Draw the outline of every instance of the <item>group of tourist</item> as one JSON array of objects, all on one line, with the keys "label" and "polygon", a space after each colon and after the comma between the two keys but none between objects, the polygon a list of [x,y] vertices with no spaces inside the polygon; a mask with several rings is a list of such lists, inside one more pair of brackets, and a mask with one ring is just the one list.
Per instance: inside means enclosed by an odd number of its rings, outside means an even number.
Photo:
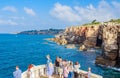
[{"label": "group of tourist", "polygon": [[[79,68],[81,67],[79,63],[77,62],[76,61],[73,65],[73,62],[65,60],[64,60],[60,57],[56,57],[54,64],[52,62],[52,60],[51,60],[49,55],[47,55],[46,58],[47,58],[46,71],[46,76],[49,78],[53,78],[53,75],[59,76],[59,78],[79,78]],[[31,64],[28,66],[27,73],[28,78],[35,78],[34,76],[34,72],[33,68],[34,66],[35,65]],[[22,71],[20,70],[18,66],[16,66],[16,71],[14,72],[13,73],[14,78],[21,78]],[[90,78],[91,73],[91,69],[89,66],[88,71],[89,72],[83,75],[87,78]],[[56,78],[55,76],[54,78]]]},{"label": "group of tourist", "polygon": [[[77,62],[76,61],[73,65],[73,62],[65,60],[64,60],[60,57],[57,56],[55,60],[55,62],[56,63],[52,64],[52,60],[51,60],[49,55],[45,56],[47,57],[46,72],[47,77],[50,78],[53,76],[54,73],[56,75],[60,77],[58,78],[79,78],[79,68],[81,67],[79,63]],[[87,78],[90,78],[91,73],[91,69],[89,66],[88,71],[89,72],[83,75]]]}]

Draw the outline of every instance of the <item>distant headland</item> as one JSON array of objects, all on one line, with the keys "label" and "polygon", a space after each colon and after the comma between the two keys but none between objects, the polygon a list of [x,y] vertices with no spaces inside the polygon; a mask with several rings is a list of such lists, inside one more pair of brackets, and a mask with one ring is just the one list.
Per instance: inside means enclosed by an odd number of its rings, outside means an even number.
[{"label": "distant headland", "polygon": [[34,35],[44,34],[47,35],[55,35],[63,32],[65,30],[63,29],[48,29],[44,30],[35,30],[23,31],[16,34],[21,34]]}]

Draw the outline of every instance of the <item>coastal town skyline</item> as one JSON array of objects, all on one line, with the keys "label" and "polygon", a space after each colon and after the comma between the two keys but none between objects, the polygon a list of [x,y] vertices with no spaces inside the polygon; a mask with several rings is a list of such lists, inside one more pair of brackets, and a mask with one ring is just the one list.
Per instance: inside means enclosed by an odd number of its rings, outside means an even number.
[{"label": "coastal town skyline", "polygon": [[107,21],[111,19],[116,19],[120,18],[120,9],[119,11],[120,4],[120,0],[44,0],[46,1],[40,0],[4,0],[0,0],[0,33],[13,33],[28,30],[37,30],[53,28],[58,29],[66,28],[66,27],[74,25],[80,25],[91,21],[96,19],[96,20],[101,22],[103,21]]}]

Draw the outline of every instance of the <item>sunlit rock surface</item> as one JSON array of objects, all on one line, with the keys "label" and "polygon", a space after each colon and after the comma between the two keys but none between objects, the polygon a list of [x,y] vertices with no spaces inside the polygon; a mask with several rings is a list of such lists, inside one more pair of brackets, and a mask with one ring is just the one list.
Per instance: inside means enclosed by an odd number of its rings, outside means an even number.
[{"label": "sunlit rock surface", "polygon": [[50,39],[50,40],[62,45],[71,44],[79,45],[78,47],[80,48],[77,48],[81,51],[82,51],[92,48],[99,47],[103,50],[102,51],[101,55],[97,57],[95,62],[96,64],[100,64],[108,66],[120,66],[120,38],[120,23],[106,22],[108,23],[96,24],[90,25],[76,26],[72,26],[65,29],[64,33],[56,35],[55,38]]}]

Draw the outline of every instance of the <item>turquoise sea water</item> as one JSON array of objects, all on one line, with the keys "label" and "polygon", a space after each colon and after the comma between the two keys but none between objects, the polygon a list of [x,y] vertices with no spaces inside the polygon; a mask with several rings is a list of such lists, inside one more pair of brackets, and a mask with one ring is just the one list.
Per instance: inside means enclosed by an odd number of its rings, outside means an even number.
[{"label": "turquoise sea water", "polygon": [[82,52],[78,51],[75,49],[68,49],[63,46],[58,45],[53,42],[50,42],[43,39],[48,38],[50,38],[54,36],[46,35],[18,35],[4,34],[0,34],[0,78],[13,78],[12,74],[15,69],[15,66],[18,65],[19,65],[21,70],[24,71],[26,70],[29,64],[33,64],[38,65],[47,63],[46,62],[46,58],[44,57],[48,54],[50,54],[53,63],[57,55],[63,58],[64,59],[70,60],[74,62],[77,61],[81,64],[81,69],[86,70],[87,70],[88,67],[90,67],[92,68],[92,72],[103,76],[105,78],[120,78],[120,72],[115,71],[104,67],[104,68],[97,66],[94,64],[95,60],[95,58],[98,54],[99,53],[91,52]]}]

